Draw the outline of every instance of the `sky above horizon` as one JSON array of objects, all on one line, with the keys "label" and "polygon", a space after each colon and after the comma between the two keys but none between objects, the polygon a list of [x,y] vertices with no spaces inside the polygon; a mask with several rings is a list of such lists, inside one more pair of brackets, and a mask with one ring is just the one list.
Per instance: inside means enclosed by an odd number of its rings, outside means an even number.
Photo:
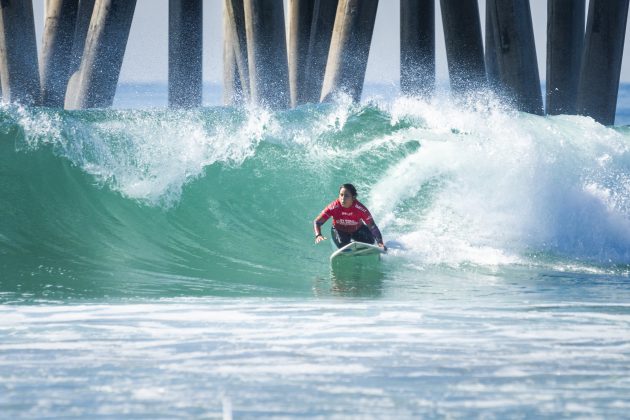
[{"label": "sky above horizon", "polygon": [[[146,82],[166,82],[168,71],[168,0],[138,0],[119,81],[123,83]],[[398,84],[400,67],[399,62],[400,53],[399,24],[400,17],[399,0],[380,0],[366,75],[366,82],[373,83]],[[203,77],[205,82],[222,83],[223,73],[223,55],[222,0],[210,0],[204,2],[203,65]],[[531,5],[538,64],[541,81],[545,80],[546,34],[546,15],[547,1],[531,0]],[[439,6],[440,2],[436,0],[436,76],[439,81],[448,81],[448,75],[443,31]],[[37,40],[40,48],[43,30],[44,0],[34,0],[34,8]],[[630,82],[630,62],[627,58],[630,47],[626,30],[626,41],[624,45],[624,57],[621,73],[621,82]],[[480,0],[479,5],[482,28],[485,23],[485,0]]]}]

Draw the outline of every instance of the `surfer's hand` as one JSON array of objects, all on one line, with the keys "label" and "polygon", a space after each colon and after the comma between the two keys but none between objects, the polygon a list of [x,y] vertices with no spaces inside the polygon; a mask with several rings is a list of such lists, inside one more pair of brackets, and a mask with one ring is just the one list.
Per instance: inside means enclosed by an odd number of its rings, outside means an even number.
[{"label": "surfer's hand", "polygon": [[387,252],[388,249],[387,248],[383,243],[378,243],[378,246],[384,249],[382,250],[385,252]]},{"label": "surfer's hand", "polygon": [[318,243],[322,241],[328,239],[322,235],[317,235],[315,239],[315,243]]}]

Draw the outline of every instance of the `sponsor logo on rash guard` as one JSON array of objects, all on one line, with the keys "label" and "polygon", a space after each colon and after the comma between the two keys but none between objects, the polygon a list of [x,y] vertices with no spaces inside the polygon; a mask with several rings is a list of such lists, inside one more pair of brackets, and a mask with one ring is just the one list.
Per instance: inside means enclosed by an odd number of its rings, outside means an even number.
[{"label": "sponsor logo on rash guard", "polygon": [[350,226],[355,226],[359,224],[359,222],[354,220],[342,219],[338,219],[334,221],[337,223],[335,224]]}]

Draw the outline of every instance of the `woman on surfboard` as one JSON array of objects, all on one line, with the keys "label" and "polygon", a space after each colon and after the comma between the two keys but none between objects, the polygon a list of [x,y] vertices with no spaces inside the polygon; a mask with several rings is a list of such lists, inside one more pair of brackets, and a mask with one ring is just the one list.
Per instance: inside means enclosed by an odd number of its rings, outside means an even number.
[{"label": "woman on surfboard", "polygon": [[332,238],[338,248],[340,248],[347,244],[352,240],[365,243],[372,244],[376,241],[377,245],[385,251],[387,250],[383,242],[381,233],[374,221],[368,209],[356,199],[357,195],[356,188],[351,184],[344,184],[340,186],[338,198],[329,204],[314,221],[315,243],[318,243],[326,239],[321,233],[321,227],[331,216],[333,219],[333,225],[331,231]]}]

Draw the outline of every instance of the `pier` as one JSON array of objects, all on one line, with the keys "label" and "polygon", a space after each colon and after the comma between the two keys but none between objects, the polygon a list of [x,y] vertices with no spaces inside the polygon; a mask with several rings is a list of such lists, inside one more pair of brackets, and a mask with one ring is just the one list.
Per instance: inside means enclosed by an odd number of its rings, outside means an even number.
[{"label": "pier", "polygon": [[[457,99],[489,89],[519,111],[540,115],[586,115],[607,126],[614,123],[628,13],[629,0],[547,0],[546,65],[546,93],[542,94],[529,0],[400,0],[400,26],[391,29],[400,39],[400,94],[429,100],[436,91],[436,18],[442,21],[451,93]],[[223,100],[226,105],[239,106],[249,103],[274,109],[285,109],[312,103],[331,101],[341,94],[359,102],[362,93],[378,7],[388,7],[389,2],[374,0],[222,0],[223,40]],[[37,47],[32,0],[3,0],[0,4],[0,77],[3,101],[33,106],[72,109],[112,107],[116,88],[137,3],[149,0],[46,0],[40,52]],[[170,107],[193,108],[202,105],[203,0],[168,0],[168,103]]]}]

